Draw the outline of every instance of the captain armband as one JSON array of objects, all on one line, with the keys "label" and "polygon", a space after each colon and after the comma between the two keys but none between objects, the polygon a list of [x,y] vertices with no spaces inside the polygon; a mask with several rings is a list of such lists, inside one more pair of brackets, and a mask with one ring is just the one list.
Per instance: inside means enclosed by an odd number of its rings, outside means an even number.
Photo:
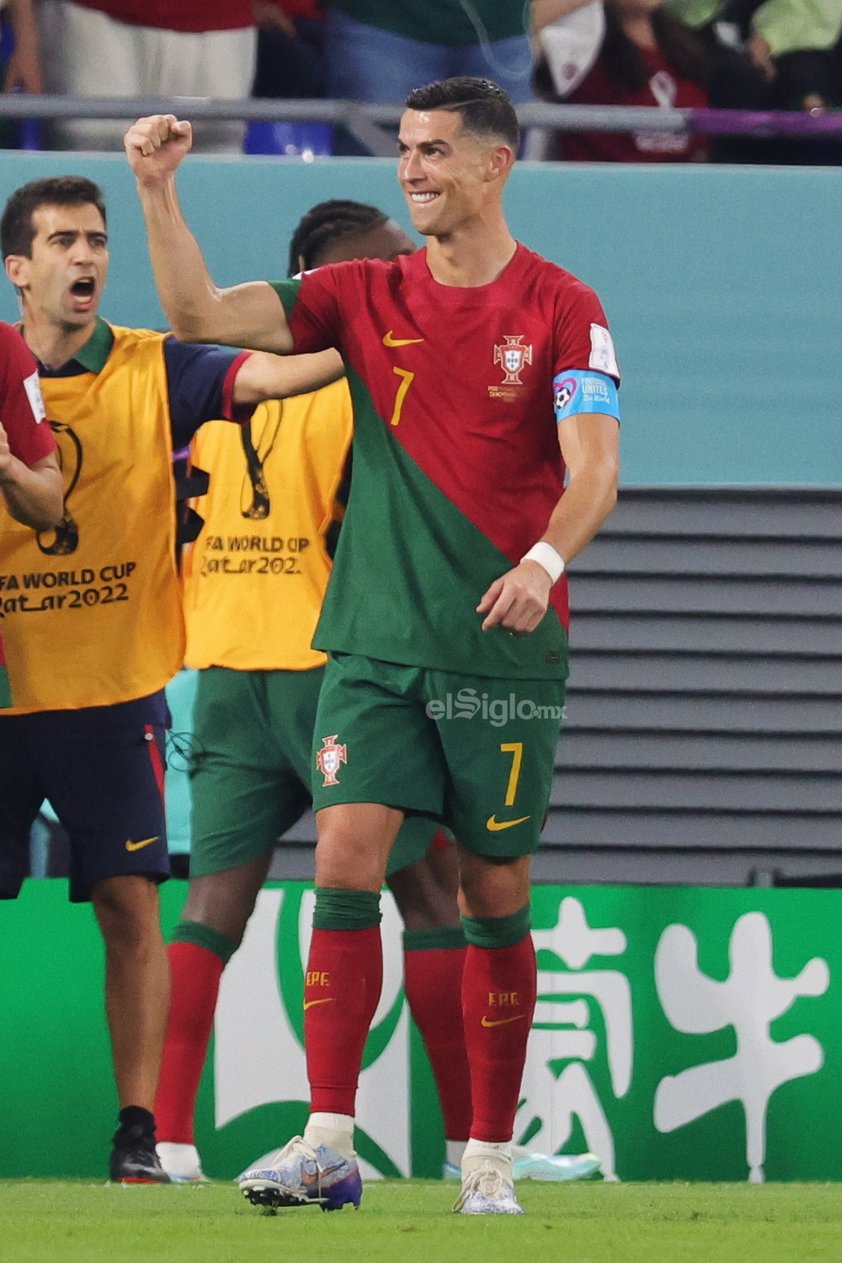
[{"label": "captain armband", "polygon": [[553,380],[553,403],[556,421],[560,422],[571,415],[586,413],[606,414],[620,420],[618,392],[616,382],[608,375],[590,370],[571,369],[557,374]]}]

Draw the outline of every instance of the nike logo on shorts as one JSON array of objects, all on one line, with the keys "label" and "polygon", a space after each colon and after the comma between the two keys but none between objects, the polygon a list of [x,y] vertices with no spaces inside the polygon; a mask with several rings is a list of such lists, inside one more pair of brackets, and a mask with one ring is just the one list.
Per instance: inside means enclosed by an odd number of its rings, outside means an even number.
[{"label": "nike logo on shorts", "polygon": [[134,852],[144,848],[158,841],[161,835],[155,835],[136,842],[127,840],[125,844],[125,849],[129,852]]},{"label": "nike logo on shorts", "polygon": [[507,829],[531,819],[529,815],[509,821],[498,821],[495,815],[491,815],[486,822],[486,827],[488,831],[496,832]]},{"label": "nike logo on shorts", "polygon": [[305,1011],[314,1006],[327,1003],[332,1002],[335,997],[328,997],[326,998],[316,999],[304,1001],[303,1008]]},{"label": "nike logo on shorts", "polygon": [[481,1021],[481,1025],[486,1028],[491,1028],[500,1026],[505,1024],[509,1024],[518,1020],[521,1020],[527,1015],[523,1014],[519,1014],[502,1019],[490,1019],[484,1016]]}]

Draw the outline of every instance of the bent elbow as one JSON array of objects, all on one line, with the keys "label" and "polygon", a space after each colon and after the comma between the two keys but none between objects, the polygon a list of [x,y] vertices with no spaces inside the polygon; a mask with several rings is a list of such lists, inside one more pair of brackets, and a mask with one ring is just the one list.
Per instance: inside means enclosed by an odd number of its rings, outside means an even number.
[{"label": "bent elbow", "polygon": [[184,296],[168,305],[165,312],[169,318],[172,332],[181,341],[195,343],[221,342],[222,316],[219,305],[219,295],[217,290],[209,296]]},{"label": "bent elbow", "polygon": [[200,343],[213,341],[206,328],[206,322],[180,313],[173,315],[170,324],[173,335],[181,342]]}]

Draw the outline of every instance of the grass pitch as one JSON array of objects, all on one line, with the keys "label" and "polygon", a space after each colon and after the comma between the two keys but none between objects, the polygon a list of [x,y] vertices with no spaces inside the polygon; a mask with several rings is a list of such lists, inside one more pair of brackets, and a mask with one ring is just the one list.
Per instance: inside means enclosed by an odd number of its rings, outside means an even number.
[{"label": "grass pitch", "polygon": [[0,1258],[5,1263],[170,1263],[408,1263],[677,1263],[842,1263],[842,1189],[835,1185],[639,1184],[542,1184],[526,1181],[517,1185],[525,1217],[466,1217],[449,1214],[456,1186],[429,1181],[377,1182],[366,1186],[362,1209],[323,1214],[315,1205],[267,1216],[247,1204],[232,1185],[215,1182],[202,1186],[114,1186],[84,1182],[7,1181],[0,1184]]}]

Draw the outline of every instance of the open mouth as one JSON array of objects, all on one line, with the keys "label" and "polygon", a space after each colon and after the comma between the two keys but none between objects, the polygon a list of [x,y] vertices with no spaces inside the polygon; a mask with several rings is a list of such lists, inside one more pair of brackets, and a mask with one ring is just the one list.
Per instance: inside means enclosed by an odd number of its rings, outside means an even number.
[{"label": "open mouth", "polygon": [[92,278],[82,278],[73,283],[70,288],[70,292],[73,297],[81,299],[88,299],[94,296],[95,282]]}]

